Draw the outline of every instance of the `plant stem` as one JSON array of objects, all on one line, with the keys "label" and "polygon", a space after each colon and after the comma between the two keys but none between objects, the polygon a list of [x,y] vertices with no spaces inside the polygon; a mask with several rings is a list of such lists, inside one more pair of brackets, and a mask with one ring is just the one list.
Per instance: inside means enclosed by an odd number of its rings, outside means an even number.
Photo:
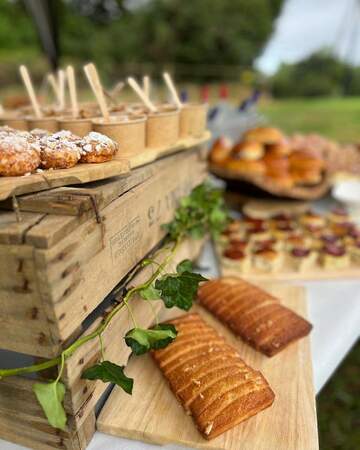
[{"label": "plant stem", "polygon": [[[80,347],[86,343],[100,336],[104,331],[112,320],[124,306],[127,306],[128,301],[138,292],[149,287],[161,273],[175,255],[181,240],[180,236],[174,243],[167,256],[147,281],[130,289],[125,296],[122,303],[118,304],[106,317],[101,323],[93,332],[78,339],[61,353],[61,355],[45,362],[25,367],[10,369],[0,369],[0,380],[6,377],[42,371],[55,366],[61,363],[62,368],[65,361],[68,358]],[[59,373],[58,380],[61,377],[62,371],[61,368]]]},{"label": "plant stem", "polygon": [[102,335],[103,334],[99,334],[99,338],[101,354],[102,361],[103,361],[107,358],[105,358],[105,354]]}]

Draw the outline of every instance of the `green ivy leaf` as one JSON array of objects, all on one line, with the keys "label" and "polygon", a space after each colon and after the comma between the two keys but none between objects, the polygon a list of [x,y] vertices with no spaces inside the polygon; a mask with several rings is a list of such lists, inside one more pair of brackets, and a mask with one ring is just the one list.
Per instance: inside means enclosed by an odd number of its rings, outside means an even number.
[{"label": "green ivy leaf", "polygon": [[155,285],[150,285],[150,286],[146,288],[139,291],[140,296],[144,299],[147,300],[159,300],[160,298],[160,292],[153,286]]},{"label": "green ivy leaf", "polygon": [[130,347],[135,355],[139,355],[149,352],[147,351],[163,348],[169,344],[176,338],[177,334],[176,328],[170,324],[159,324],[151,329],[147,329],[135,328],[127,332],[125,336],[125,340],[126,344]]},{"label": "green ivy leaf", "polygon": [[121,387],[127,394],[132,394],[133,384],[133,379],[128,377],[124,373],[124,366],[119,366],[109,361],[102,361],[102,362],[86,369],[82,374],[81,378],[91,380],[100,380],[106,383],[108,382],[113,383]]},{"label": "green ivy leaf", "polygon": [[50,425],[61,430],[65,430],[67,420],[65,411],[62,404],[65,394],[65,386],[60,382],[55,381],[51,383],[38,383],[34,384],[33,389],[37,399],[41,406]]},{"label": "green ivy leaf", "polygon": [[209,183],[205,183],[194,188],[190,195],[182,199],[177,209],[173,220],[163,226],[167,232],[170,240],[176,240],[185,236],[189,236],[196,239],[200,238],[209,233],[215,238],[224,229],[229,220],[229,215],[226,209],[222,193],[220,190],[213,188]]},{"label": "green ivy leaf", "polygon": [[208,280],[199,274],[185,271],[184,272],[175,274],[166,275],[156,280],[155,286],[161,293],[161,298],[167,308],[177,307],[187,311],[191,308],[198,289],[199,283]]},{"label": "green ivy leaf", "polygon": [[185,259],[177,265],[176,269],[176,273],[181,274],[185,272],[192,272],[193,268],[193,264],[191,260],[187,259]]}]

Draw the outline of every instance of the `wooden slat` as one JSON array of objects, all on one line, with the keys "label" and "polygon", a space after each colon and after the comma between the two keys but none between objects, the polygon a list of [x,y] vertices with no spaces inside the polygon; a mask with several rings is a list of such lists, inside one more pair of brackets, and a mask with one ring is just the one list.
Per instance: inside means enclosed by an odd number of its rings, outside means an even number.
[{"label": "wooden slat", "polygon": [[[318,443],[316,419],[315,396],[313,385],[310,349],[310,339],[306,338],[294,344],[273,358],[267,358],[240,341],[225,327],[199,306],[198,311],[210,325],[214,326],[239,351],[240,355],[248,365],[261,371],[275,392],[275,402],[271,407],[245,422],[211,441],[206,441],[197,431],[191,417],[187,416],[167,385],[159,370],[148,355],[131,359],[127,369],[127,374],[135,379],[133,395],[128,397],[119,387],[114,389],[100,415],[97,422],[97,430],[113,435],[160,444],[173,443],[198,448],[236,450],[240,448],[244,450],[286,450],[290,449],[305,450],[318,450]],[[280,297],[284,304],[292,308],[302,315],[306,314],[304,290],[293,286],[282,286],[272,285],[269,291]]]},{"label": "wooden slat", "polygon": [[20,195],[33,192],[37,192],[63,186],[88,183],[93,181],[100,180],[129,173],[130,166],[133,168],[148,164],[163,156],[181,151],[187,150],[192,147],[205,143],[210,138],[210,133],[206,132],[202,138],[196,139],[188,139],[180,141],[170,148],[166,148],[151,150],[147,149],[143,152],[130,159],[118,160],[115,159],[106,163],[96,164],[78,164],[70,169],[54,170],[46,170],[40,174],[34,173],[29,176],[15,177],[0,177],[0,201],[5,200],[13,195]]},{"label": "wooden slat", "polygon": [[62,186],[87,183],[93,181],[129,173],[130,168],[128,160],[113,160],[99,164],[78,164],[70,169],[52,170],[47,170],[40,174],[35,173],[25,177],[0,177],[0,201],[8,198],[13,195],[21,195],[26,193],[42,191]]},{"label": "wooden slat", "polygon": [[54,344],[50,330],[48,319],[43,308],[43,304],[39,294],[37,279],[34,262],[34,250],[31,246],[22,245],[4,246],[0,245],[0,344],[1,348],[36,355],[48,353]]},{"label": "wooden slat", "polygon": [[[93,210],[90,195],[95,201],[100,211],[112,201],[130,189],[140,184],[148,179],[156,173],[164,164],[165,160],[160,160],[153,164],[132,170],[127,176],[117,177],[110,179],[94,182],[77,187],[61,187],[47,191],[39,192],[21,196],[17,199],[21,212],[25,211],[61,215],[82,216],[85,212]],[[12,202],[10,199],[0,203],[0,207],[13,210]]]},{"label": "wooden slat", "polygon": [[35,381],[19,377],[14,377],[0,381],[0,438],[37,450],[48,450],[52,449],[73,450],[81,450],[85,449],[95,431],[95,414],[93,410],[88,413],[81,426],[77,428],[77,424],[71,419],[66,431],[63,431],[52,428],[48,423],[39,404],[36,402],[32,388]]},{"label": "wooden slat", "polygon": [[[134,175],[122,180],[118,179],[109,181],[98,182],[91,186],[85,187],[96,198],[99,212],[124,193],[134,188],[147,180],[162,172],[166,178],[166,173],[182,164],[186,164],[185,170],[190,169],[189,176],[197,170],[203,172],[205,171],[205,163],[204,159],[201,155],[201,149],[197,149],[193,151],[172,156],[171,158],[165,158],[152,165],[140,168],[134,171]],[[33,245],[39,248],[48,248],[54,245],[78,227],[87,220],[96,216],[92,208],[84,212],[83,216],[77,217],[60,216],[49,214],[42,218],[37,225],[31,228],[26,234],[26,243]],[[67,188],[65,192],[78,192],[78,189]],[[84,192],[81,188],[80,192]]]},{"label": "wooden slat", "polygon": [[197,138],[190,137],[179,140],[177,144],[170,148],[166,147],[162,148],[157,148],[145,149],[145,151],[137,154],[130,158],[130,164],[131,168],[139,167],[150,163],[158,159],[178,151],[182,150],[186,150],[195,146],[201,145],[205,143],[210,139],[211,135],[209,131],[206,131],[203,137]]},{"label": "wooden slat", "polygon": [[6,211],[0,211],[0,244],[17,245],[21,245],[24,241],[24,237],[27,231],[32,227],[38,223],[44,216],[43,214],[37,214],[26,212],[20,212],[21,220],[19,223],[14,212]]}]

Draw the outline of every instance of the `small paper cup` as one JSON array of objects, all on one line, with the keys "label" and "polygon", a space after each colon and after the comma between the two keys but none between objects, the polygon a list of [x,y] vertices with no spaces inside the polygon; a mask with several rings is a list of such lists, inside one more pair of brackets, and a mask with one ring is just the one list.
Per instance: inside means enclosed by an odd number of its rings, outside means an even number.
[{"label": "small paper cup", "polygon": [[58,131],[59,131],[58,122],[56,117],[55,116],[53,117],[36,118],[32,117],[27,118],[28,128],[30,130],[38,128],[41,129],[49,131],[50,133],[54,133]]},{"label": "small paper cup", "polygon": [[194,104],[190,103],[184,105],[180,113],[180,137],[183,138],[194,137],[198,138],[202,136],[206,131],[208,104]]},{"label": "small paper cup", "polygon": [[2,124],[18,130],[24,131],[28,131],[28,124],[26,118],[24,117],[18,116],[20,117],[12,116],[4,116],[0,119]]},{"label": "small paper cup", "polygon": [[147,139],[146,143],[148,148],[161,148],[174,146],[177,142],[179,138],[179,110],[176,109],[166,110],[165,107],[163,112],[155,113],[149,113],[147,124]]},{"label": "small paper cup", "polygon": [[92,131],[93,127],[92,118],[83,119],[79,118],[80,119],[75,119],[71,117],[63,117],[58,119],[58,126],[60,130],[67,130],[74,134],[78,136],[83,137]]},{"label": "small paper cup", "polygon": [[126,157],[130,157],[142,152],[145,150],[146,136],[146,116],[140,116],[135,118],[124,116],[112,116],[110,122],[104,122],[104,118],[93,119],[93,127],[94,131],[101,133],[111,138],[119,144],[119,151],[115,154],[115,159],[122,159]]}]

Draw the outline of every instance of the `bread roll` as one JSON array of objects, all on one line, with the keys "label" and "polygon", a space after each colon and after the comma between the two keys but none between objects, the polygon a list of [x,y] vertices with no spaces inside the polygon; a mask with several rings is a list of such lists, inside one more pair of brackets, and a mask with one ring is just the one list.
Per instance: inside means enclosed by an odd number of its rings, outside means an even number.
[{"label": "bread roll", "polygon": [[253,175],[258,176],[262,176],[265,172],[266,169],[264,163],[260,161],[254,161],[237,159],[229,159],[226,163],[225,167],[228,169],[238,173],[250,176]]},{"label": "bread roll", "polygon": [[261,159],[264,155],[264,148],[262,144],[256,142],[248,141],[243,141],[236,144],[233,148],[231,152],[231,156],[236,159],[238,158],[249,161],[254,161]]},{"label": "bread roll", "polygon": [[276,128],[270,127],[258,127],[250,130],[246,132],[243,136],[243,140],[259,142],[258,143],[262,144],[275,144],[284,142],[285,138],[281,131]]},{"label": "bread roll", "polygon": [[220,164],[224,163],[229,156],[231,151],[232,145],[231,141],[225,137],[221,137],[215,141],[212,147],[209,158],[212,163],[216,164]]}]

